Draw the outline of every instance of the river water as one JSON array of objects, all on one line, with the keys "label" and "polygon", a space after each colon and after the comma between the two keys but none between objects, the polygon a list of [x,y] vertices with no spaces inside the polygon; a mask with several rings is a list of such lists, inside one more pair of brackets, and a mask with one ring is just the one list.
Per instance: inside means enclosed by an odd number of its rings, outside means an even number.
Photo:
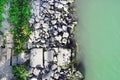
[{"label": "river water", "polygon": [[78,26],[76,28],[76,38],[78,45],[77,61],[82,61],[85,67],[85,80],[120,80],[120,0],[76,0],[77,9],[77,13],[79,20]]}]

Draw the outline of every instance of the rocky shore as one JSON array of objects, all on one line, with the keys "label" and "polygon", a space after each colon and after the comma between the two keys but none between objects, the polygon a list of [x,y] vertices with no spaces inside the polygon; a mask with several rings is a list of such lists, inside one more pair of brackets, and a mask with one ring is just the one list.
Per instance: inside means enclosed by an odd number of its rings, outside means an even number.
[{"label": "rocky shore", "polygon": [[[76,26],[77,22],[75,18],[72,13],[74,12],[74,8],[73,3],[74,5],[74,0],[39,0],[34,0],[32,3],[33,8],[31,9],[31,13],[33,14],[30,20],[29,21],[31,28],[32,26],[33,31],[28,42],[28,49],[29,49],[31,53],[30,58],[30,67],[31,67],[29,72],[30,76],[29,75],[30,80],[68,80],[72,79],[81,80],[83,77],[83,75],[78,71],[74,69],[72,64],[71,66],[71,63],[75,57],[75,51],[76,43],[75,45],[74,35],[73,30],[74,32],[74,27]],[[74,72],[74,74],[71,73]]]},{"label": "rocky shore", "polygon": [[[6,33],[6,42],[4,47],[3,44],[3,40],[1,34],[0,37],[0,51],[2,52],[0,55],[0,60],[1,58],[0,65],[1,70],[0,72],[4,72],[3,70],[6,68],[9,70],[5,72],[3,77],[3,73],[0,73],[0,80],[9,80],[13,78],[14,80],[15,76],[16,75],[13,75],[11,71],[12,67],[18,65],[25,64],[29,74],[28,80],[72,80],[70,79],[77,80],[82,80],[83,78],[83,76],[81,72],[75,68],[74,63],[76,52],[76,43],[74,37],[74,29],[77,24],[77,21],[75,17],[74,16],[74,4],[75,0],[33,0],[30,2],[32,7],[31,9],[31,13],[32,15],[29,21],[30,27],[31,29],[32,27],[32,33],[29,38],[27,45],[25,47],[28,51],[29,52],[25,52],[18,55],[14,54],[13,47],[14,46],[13,39],[13,35]],[[8,31],[9,30],[5,31],[1,29],[1,31],[8,32]],[[3,55],[1,54],[6,53],[8,54]],[[11,26],[10,24],[7,26]],[[24,54],[27,53],[29,54]],[[6,57],[7,55],[7,59]]]}]

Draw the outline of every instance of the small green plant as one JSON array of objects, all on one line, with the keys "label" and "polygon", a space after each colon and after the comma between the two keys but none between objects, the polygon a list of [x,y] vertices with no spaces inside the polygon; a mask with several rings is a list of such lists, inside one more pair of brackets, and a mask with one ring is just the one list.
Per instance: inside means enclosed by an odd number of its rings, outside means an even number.
[{"label": "small green plant", "polygon": [[10,21],[14,26],[13,30],[14,40],[14,51],[16,54],[20,54],[20,53],[24,52],[24,48],[23,48],[27,42],[30,34],[31,34],[31,27],[30,29],[28,21],[29,19],[31,14],[30,13],[30,7],[31,9],[29,2],[31,1],[29,0],[11,0],[10,2],[11,6],[9,11],[10,17]]},{"label": "small green plant", "polygon": [[0,0],[0,27],[2,27],[2,22],[4,19],[3,15],[1,14],[3,14],[5,10],[4,9],[4,5],[7,4],[8,0]]},{"label": "small green plant", "polygon": [[13,66],[12,69],[12,73],[15,75],[16,79],[17,80],[27,80],[28,76],[28,72],[25,68],[24,65],[15,65],[17,66]]}]

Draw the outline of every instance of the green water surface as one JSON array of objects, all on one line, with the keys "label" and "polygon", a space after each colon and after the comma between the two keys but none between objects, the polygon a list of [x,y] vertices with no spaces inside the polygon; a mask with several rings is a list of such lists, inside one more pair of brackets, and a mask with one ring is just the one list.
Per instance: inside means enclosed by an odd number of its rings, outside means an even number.
[{"label": "green water surface", "polygon": [[84,62],[85,66],[85,80],[120,80],[120,0],[76,0],[77,9],[77,13],[79,18],[79,23],[77,27],[76,28],[76,33],[78,45],[78,50],[77,59],[78,61],[82,60]]}]

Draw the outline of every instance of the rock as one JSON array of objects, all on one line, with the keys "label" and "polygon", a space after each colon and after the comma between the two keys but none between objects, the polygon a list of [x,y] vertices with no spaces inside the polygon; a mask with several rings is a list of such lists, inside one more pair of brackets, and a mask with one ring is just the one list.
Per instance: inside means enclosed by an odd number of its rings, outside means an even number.
[{"label": "rock", "polygon": [[58,80],[59,76],[59,74],[54,74],[54,78],[57,80]]},{"label": "rock", "polygon": [[46,42],[45,39],[41,39],[41,41],[40,39],[41,43],[45,44],[44,43]]},{"label": "rock", "polygon": [[44,7],[48,9],[50,8],[50,7],[49,3],[45,2],[41,5]]},{"label": "rock", "polygon": [[46,23],[44,23],[42,24],[43,28],[44,28],[48,29],[49,27],[50,26]]},{"label": "rock", "polygon": [[55,39],[60,42],[62,38],[60,35],[58,36],[56,36]]},{"label": "rock", "polygon": [[40,72],[41,71],[35,68],[33,72],[34,75],[37,76],[39,75]]},{"label": "rock", "polygon": [[61,32],[63,31],[63,29],[59,27],[58,26],[58,31]]},{"label": "rock", "polygon": [[57,20],[52,20],[51,22],[53,25],[56,24]]},{"label": "rock", "polygon": [[46,68],[49,64],[49,62],[53,61],[53,57],[54,53],[51,49],[50,51],[45,51],[44,54],[45,66]]},{"label": "rock", "polygon": [[36,17],[35,20],[37,22],[39,22],[40,21],[38,17]]},{"label": "rock", "polygon": [[21,53],[20,55],[19,53],[17,60],[18,58],[18,62],[16,63],[21,64],[22,64],[26,61],[25,57],[25,53]]},{"label": "rock", "polygon": [[56,7],[60,9],[64,7],[62,4],[56,2],[55,4],[55,8]]},{"label": "rock", "polygon": [[59,48],[58,59],[58,64],[59,66],[63,66],[69,64],[70,60],[69,62],[70,59],[71,51],[71,49],[69,49]]},{"label": "rock", "polygon": [[64,38],[68,38],[69,37],[69,33],[68,32],[64,32],[63,35]]},{"label": "rock", "polygon": [[40,23],[36,23],[35,25],[34,23],[34,28],[36,29],[40,28]]},{"label": "rock", "polygon": [[67,42],[67,38],[63,38],[62,41],[62,43],[66,44]]},{"label": "rock", "polygon": [[55,37],[58,33],[57,31],[54,31],[53,35],[54,34]]},{"label": "rock", "polygon": [[52,26],[56,29],[57,29],[57,25]]},{"label": "rock", "polygon": [[39,0],[35,0],[37,1],[34,1],[34,4],[37,6],[41,5],[40,4]]},{"label": "rock", "polygon": [[67,26],[63,25],[62,28],[64,31],[67,31]]},{"label": "rock", "polygon": [[43,66],[43,49],[41,48],[37,49],[36,47],[35,49],[31,49],[30,58],[30,66],[32,67],[36,67],[37,65],[41,65],[42,68]]},{"label": "rock", "polygon": [[32,18],[29,20],[30,25],[31,24],[33,24],[35,20]]},{"label": "rock", "polygon": [[64,4],[64,5],[68,3],[67,1],[63,0],[61,0],[60,3]]},{"label": "rock", "polygon": [[68,0],[68,3],[73,3],[75,1],[73,0]]},{"label": "rock", "polygon": [[57,69],[58,66],[56,64],[52,65],[52,68],[51,68],[53,71]]},{"label": "rock", "polygon": [[32,74],[34,70],[35,69],[31,68],[29,70],[29,74]]},{"label": "rock", "polygon": [[32,78],[29,80],[39,80],[36,78]]}]

